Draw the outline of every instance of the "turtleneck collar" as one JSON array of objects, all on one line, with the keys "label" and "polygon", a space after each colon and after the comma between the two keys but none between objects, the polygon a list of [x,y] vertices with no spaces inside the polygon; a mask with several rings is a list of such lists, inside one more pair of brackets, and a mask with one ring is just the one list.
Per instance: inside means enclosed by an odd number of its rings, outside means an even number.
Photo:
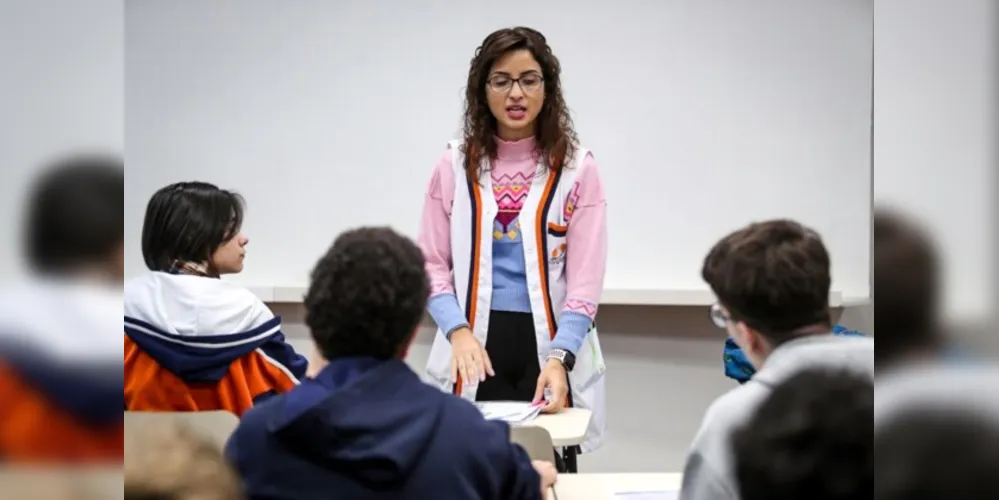
[{"label": "turtleneck collar", "polygon": [[527,160],[533,159],[536,154],[536,143],[535,138],[531,137],[515,141],[505,141],[496,136],[495,140],[497,145],[497,155],[498,159],[514,161]]}]

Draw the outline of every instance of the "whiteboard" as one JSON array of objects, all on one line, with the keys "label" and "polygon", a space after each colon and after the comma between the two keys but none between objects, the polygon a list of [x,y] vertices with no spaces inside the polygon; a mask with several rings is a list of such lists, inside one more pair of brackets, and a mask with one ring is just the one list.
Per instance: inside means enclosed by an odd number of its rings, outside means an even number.
[{"label": "whiteboard", "polygon": [[944,259],[944,306],[948,315],[961,320],[979,320],[995,314],[996,220],[993,208],[999,153],[996,142],[999,131],[999,43],[999,3],[994,0],[955,0],[947,3],[930,0],[882,0],[875,11],[875,60],[875,157],[874,198],[880,203],[903,211],[926,225]]},{"label": "whiteboard", "polygon": [[250,239],[245,273],[231,278],[250,287],[304,286],[312,265],[340,231],[361,225],[388,225],[415,237],[425,188],[434,164],[459,129],[463,88],[474,49],[490,31],[526,23],[545,33],[564,67],[563,87],[583,145],[593,151],[606,184],[610,243],[606,289],[631,291],[706,290],[698,274],[705,254],[718,238],[751,221],[777,217],[796,218],[821,232],[833,258],[834,289],[852,298],[870,295],[871,0],[798,0],[741,2],[705,0],[594,2],[513,0],[505,2],[432,0],[412,3],[359,1],[178,1],[128,3],[126,13],[126,122],[128,273],[143,269],[139,247],[142,214],[149,196],[159,187],[178,180],[205,180],[243,193],[248,203],[245,231]]}]

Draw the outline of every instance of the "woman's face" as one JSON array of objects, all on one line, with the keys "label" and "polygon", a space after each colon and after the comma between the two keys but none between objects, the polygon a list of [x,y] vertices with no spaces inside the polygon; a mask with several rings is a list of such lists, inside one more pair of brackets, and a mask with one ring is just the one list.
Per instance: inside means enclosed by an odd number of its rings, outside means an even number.
[{"label": "woman's face", "polygon": [[504,140],[517,140],[534,136],[537,117],[541,110],[545,100],[544,82],[540,65],[529,50],[522,49],[509,52],[498,59],[491,69],[486,84],[486,92],[489,108],[497,122],[499,137]]},{"label": "woman's face", "polygon": [[219,275],[226,274],[235,274],[241,272],[243,268],[243,263],[246,252],[245,248],[249,240],[240,230],[233,238],[219,246],[212,255],[210,261],[211,265]]}]

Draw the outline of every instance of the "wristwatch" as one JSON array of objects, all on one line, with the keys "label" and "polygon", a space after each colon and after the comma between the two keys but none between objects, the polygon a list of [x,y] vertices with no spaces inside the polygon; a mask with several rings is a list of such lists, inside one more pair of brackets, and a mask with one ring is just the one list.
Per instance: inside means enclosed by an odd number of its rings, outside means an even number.
[{"label": "wristwatch", "polygon": [[555,359],[562,363],[567,372],[571,372],[574,366],[576,359],[574,354],[564,349],[551,349],[546,359]]}]

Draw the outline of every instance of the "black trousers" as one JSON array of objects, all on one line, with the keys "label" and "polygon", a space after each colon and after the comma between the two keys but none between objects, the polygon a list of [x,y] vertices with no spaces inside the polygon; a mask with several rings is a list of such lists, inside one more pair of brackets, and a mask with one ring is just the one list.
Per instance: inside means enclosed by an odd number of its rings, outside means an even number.
[{"label": "black trousers", "polygon": [[485,349],[491,361],[495,375],[480,383],[476,395],[476,401],[532,401],[540,371],[537,352],[537,344],[533,316],[529,313],[491,311]]},{"label": "black trousers", "polygon": [[[532,314],[526,313],[491,311],[485,348],[493,367],[495,375],[480,383],[476,395],[476,401],[532,401],[535,393],[540,370],[538,359],[536,334]],[[573,446],[571,463],[553,449],[554,463],[559,472],[576,472],[575,458],[578,448]]]}]

